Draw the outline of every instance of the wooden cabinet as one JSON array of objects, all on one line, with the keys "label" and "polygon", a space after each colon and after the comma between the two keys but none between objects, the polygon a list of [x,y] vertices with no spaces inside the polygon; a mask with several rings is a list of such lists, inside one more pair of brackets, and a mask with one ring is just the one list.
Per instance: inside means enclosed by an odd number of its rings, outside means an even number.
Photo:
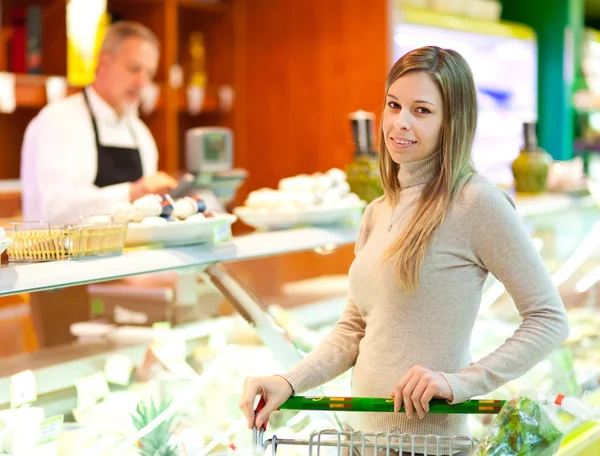
[{"label": "wooden cabinet", "polygon": [[[234,26],[233,21],[234,7],[232,1],[204,2],[197,0],[107,0],[107,6],[112,18],[138,21],[150,28],[161,41],[161,53],[159,67],[155,81],[160,89],[159,100],[153,112],[142,117],[152,131],[160,152],[159,169],[175,174],[184,167],[183,137],[186,129],[202,125],[232,125],[233,110],[223,108],[220,96],[223,87],[231,87],[235,93],[233,82],[233,46]],[[27,124],[47,102],[45,84],[48,77],[52,75],[65,76],[67,63],[66,50],[66,0],[2,0],[2,36],[9,39],[11,34],[10,12],[14,7],[41,4],[43,18],[42,65],[43,75],[16,74],[16,111],[9,114],[0,114],[0,136],[2,143],[0,154],[0,179],[15,179],[19,177],[21,141]],[[189,75],[189,59],[188,44],[190,33],[200,31],[205,35],[208,81],[202,111],[194,115],[188,114],[187,107],[186,87]],[[183,69],[183,85],[174,88],[169,74],[176,65]],[[0,71],[8,71],[7,58],[4,54],[0,61]],[[77,92],[80,87],[69,87],[69,94]],[[0,53],[4,53],[7,46],[2,46]]]}]

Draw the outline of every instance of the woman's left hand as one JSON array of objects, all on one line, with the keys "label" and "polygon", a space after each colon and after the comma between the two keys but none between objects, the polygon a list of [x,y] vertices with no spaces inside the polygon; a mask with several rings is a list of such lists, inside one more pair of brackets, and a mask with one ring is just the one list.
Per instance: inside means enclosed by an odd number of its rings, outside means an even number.
[{"label": "woman's left hand", "polygon": [[453,393],[448,382],[441,373],[432,371],[420,366],[413,366],[400,380],[391,394],[394,399],[394,411],[397,412],[401,409],[403,401],[407,416],[412,419],[413,413],[413,405],[418,415],[421,420],[429,410],[429,402],[434,397],[453,401]]}]

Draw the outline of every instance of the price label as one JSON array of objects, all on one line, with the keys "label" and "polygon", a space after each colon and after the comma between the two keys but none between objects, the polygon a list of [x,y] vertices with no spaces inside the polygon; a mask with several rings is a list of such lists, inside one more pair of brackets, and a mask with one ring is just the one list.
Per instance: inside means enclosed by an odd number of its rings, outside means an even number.
[{"label": "price label", "polygon": [[108,358],[105,365],[105,372],[106,380],[111,383],[123,386],[128,386],[130,382],[133,369],[133,362],[130,357],[120,354],[115,354]]},{"label": "price label", "polygon": [[47,444],[57,440],[60,434],[64,420],[64,415],[55,415],[41,422],[38,430],[37,441],[37,445],[39,446]]},{"label": "price label", "polygon": [[109,394],[109,387],[104,373],[100,372],[83,378],[77,381],[76,380],[77,400],[77,408],[79,411],[83,411],[87,410],[95,405],[97,401],[105,397]]},{"label": "price label", "polygon": [[213,244],[217,245],[218,244],[225,242],[231,239],[232,235],[231,229],[231,225],[226,222],[218,224],[213,228]]},{"label": "price label", "polygon": [[17,408],[25,404],[34,402],[37,398],[35,377],[30,369],[11,376],[11,408]]}]

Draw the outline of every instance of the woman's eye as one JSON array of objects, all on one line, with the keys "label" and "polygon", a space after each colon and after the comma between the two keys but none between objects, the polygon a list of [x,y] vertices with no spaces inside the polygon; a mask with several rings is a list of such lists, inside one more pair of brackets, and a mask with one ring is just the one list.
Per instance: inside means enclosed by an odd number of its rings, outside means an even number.
[{"label": "woman's eye", "polygon": [[423,107],[419,107],[418,109],[417,107],[417,112],[421,114],[427,114],[432,112],[428,109]]},{"label": "woman's eye", "polygon": [[400,106],[398,103],[391,101],[392,102],[388,102],[388,106],[393,109],[397,109],[401,107]]}]

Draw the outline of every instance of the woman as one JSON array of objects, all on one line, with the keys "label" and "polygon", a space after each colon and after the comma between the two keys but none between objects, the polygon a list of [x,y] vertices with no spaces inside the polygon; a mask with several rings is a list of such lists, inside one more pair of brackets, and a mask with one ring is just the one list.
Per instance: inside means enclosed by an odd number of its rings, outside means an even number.
[{"label": "woman", "polygon": [[[284,375],[247,379],[240,404],[251,426],[264,424],[270,413],[291,396],[325,383],[353,367],[352,396],[394,397],[395,411],[405,404],[406,413],[352,413],[352,427],[369,433],[399,428],[404,432],[419,435],[437,434],[445,436],[468,435],[465,415],[427,415],[430,400],[435,397],[456,404],[487,393],[520,376],[562,344],[569,332],[566,313],[556,288],[520,220],[510,197],[475,172],[470,156],[477,123],[477,100],[472,74],[466,60],[455,51],[424,46],[401,57],[391,69],[387,79],[379,150],[380,168],[385,195],[367,206],[356,245],[356,257],[349,271],[349,296],[347,305],[335,328],[306,358]],[[473,363],[469,353],[470,336],[479,309],[484,282],[490,272],[505,285],[523,320],[513,336],[491,354]],[[253,405],[258,394],[267,400],[264,409],[254,418]]]}]

